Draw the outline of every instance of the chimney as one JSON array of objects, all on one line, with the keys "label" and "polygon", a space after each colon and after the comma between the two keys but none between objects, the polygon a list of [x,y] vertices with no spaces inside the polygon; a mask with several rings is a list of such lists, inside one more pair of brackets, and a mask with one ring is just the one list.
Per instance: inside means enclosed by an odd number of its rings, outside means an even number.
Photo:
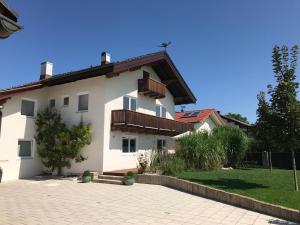
[{"label": "chimney", "polygon": [[40,80],[42,80],[47,79],[52,77],[53,64],[49,62],[46,61],[46,62],[41,63],[41,67]]},{"label": "chimney", "polygon": [[110,54],[106,52],[102,52],[101,55],[101,65],[107,64],[110,63]]}]

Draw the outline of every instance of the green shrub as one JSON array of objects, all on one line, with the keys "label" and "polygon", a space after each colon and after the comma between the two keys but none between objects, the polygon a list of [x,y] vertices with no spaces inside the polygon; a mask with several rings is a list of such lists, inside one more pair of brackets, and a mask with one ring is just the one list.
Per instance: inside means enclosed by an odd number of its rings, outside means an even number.
[{"label": "green shrub", "polygon": [[177,151],[177,155],[182,158],[185,162],[187,167],[189,168],[206,169],[204,170],[216,169],[221,168],[224,164],[226,160],[225,154],[220,143],[215,136],[211,135],[207,132],[195,132],[185,136],[179,139],[180,149]]},{"label": "green shrub", "polygon": [[85,172],[81,175],[84,177],[85,176],[91,176],[91,175],[90,171],[84,171]]},{"label": "green shrub", "polygon": [[129,173],[128,171],[125,177],[127,178],[125,179],[130,179],[134,177],[134,176],[133,172],[129,171]]},{"label": "green shrub", "polygon": [[235,167],[239,165],[240,165],[246,154],[248,147],[249,140],[245,133],[240,129],[231,125],[224,125],[226,126],[221,126],[214,128],[212,132],[212,136],[217,139],[220,143],[226,155],[227,163],[228,166],[232,166]]},{"label": "green shrub", "polygon": [[172,176],[177,174],[181,172],[185,169],[185,164],[184,160],[174,155],[169,155],[169,156],[164,158],[159,164],[159,168],[161,172],[161,174],[166,175]]}]

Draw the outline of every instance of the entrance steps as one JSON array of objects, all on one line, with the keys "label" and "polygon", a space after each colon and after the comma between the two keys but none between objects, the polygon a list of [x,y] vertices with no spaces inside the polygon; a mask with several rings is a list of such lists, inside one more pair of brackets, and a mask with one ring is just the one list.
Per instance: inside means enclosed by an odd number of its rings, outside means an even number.
[{"label": "entrance steps", "polygon": [[98,175],[96,179],[95,177],[93,180],[93,182],[98,183],[112,184],[121,185],[123,184],[123,180],[124,176],[107,175]]}]

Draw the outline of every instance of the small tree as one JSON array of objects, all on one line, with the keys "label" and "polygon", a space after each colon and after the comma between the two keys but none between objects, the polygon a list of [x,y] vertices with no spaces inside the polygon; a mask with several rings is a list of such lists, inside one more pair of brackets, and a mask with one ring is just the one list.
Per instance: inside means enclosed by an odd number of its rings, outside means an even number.
[{"label": "small tree", "polygon": [[57,174],[62,176],[62,168],[66,167],[70,168],[71,165],[70,160],[75,159],[76,162],[80,162],[87,159],[81,155],[81,149],[86,145],[90,144],[91,140],[91,128],[89,124],[85,125],[81,122],[77,125],[69,128],[63,123],[60,114],[54,109],[47,108],[43,111],[40,111],[37,116],[36,123],[37,129],[35,138],[37,143],[37,147],[38,153],[42,159],[43,164],[48,168],[49,168],[53,171],[57,168]]},{"label": "small tree", "polygon": [[264,92],[260,92],[257,97],[258,101],[258,108],[256,112],[257,116],[257,120],[255,126],[255,137],[258,142],[262,145],[263,149],[269,152],[269,163],[270,171],[272,171],[271,147],[272,143],[272,121],[272,115],[271,111],[270,106],[265,97],[265,93]]},{"label": "small tree", "polygon": [[243,117],[241,114],[235,113],[229,113],[224,116],[235,119],[246,123],[249,123],[247,117]]},{"label": "small tree", "polygon": [[297,90],[299,86],[298,82],[296,82],[296,71],[298,56],[298,46],[292,47],[291,51],[285,46],[280,47],[276,45],[273,49],[273,70],[275,74],[274,76],[276,80],[277,84],[273,89],[270,89],[271,101],[271,107],[273,119],[272,120],[272,125],[275,133],[274,139],[276,140],[277,146],[283,150],[291,153],[294,175],[295,190],[298,191],[298,187],[296,171],[295,152],[299,143],[300,129],[300,118],[299,103],[297,99]]}]

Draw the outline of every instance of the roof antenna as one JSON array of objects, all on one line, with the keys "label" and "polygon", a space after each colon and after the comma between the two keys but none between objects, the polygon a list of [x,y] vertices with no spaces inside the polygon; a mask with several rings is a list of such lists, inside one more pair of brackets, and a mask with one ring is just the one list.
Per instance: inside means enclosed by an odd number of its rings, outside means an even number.
[{"label": "roof antenna", "polygon": [[169,42],[164,42],[159,45],[158,47],[164,48],[164,51],[167,51],[167,47],[171,44],[171,41],[167,41]]},{"label": "roof antenna", "polygon": [[181,112],[184,112],[186,107],[187,106],[182,105],[181,108]]}]

